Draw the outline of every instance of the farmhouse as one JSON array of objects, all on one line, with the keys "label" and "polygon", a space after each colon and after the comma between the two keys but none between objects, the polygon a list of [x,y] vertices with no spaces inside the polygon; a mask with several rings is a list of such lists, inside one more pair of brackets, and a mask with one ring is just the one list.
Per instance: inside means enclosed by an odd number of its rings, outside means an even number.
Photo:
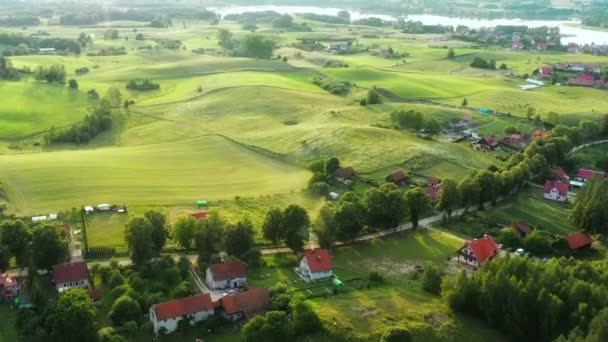
[{"label": "farmhouse", "polygon": [[578,53],[579,51],[579,47],[577,43],[571,42],[568,44],[567,51],[569,53]]},{"label": "farmhouse", "polygon": [[387,176],[385,180],[388,182],[393,183],[400,186],[404,184],[407,178],[407,177],[403,171],[399,170]]},{"label": "farmhouse", "polygon": [[527,222],[523,220],[518,220],[511,225],[512,230],[520,237],[524,237],[532,231],[532,229],[528,222]]},{"label": "farmhouse", "polygon": [[606,177],[606,173],[604,172],[588,170],[584,169],[580,169],[577,173],[575,180],[579,182],[586,182],[592,179],[596,175],[601,177],[604,178]]},{"label": "farmhouse", "polygon": [[326,50],[326,51],[334,53],[345,52],[351,49],[351,44],[348,42],[340,42],[338,43],[331,43],[329,47]]},{"label": "farmhouse", "polygon": [[247,320],[258,314],[266,312],[270,306],[270,296],[267,290],[263,288],[253,288],[245,292],[241,292],[231,295],[226,296],[221,298],[221,309],[220,313],[223,317],[232,321]]},{"label": "farmhouse", "polygon": [[570,179],[569,175],[567,174],[563,168],[559,167],[555,167],[551,169],[550,169],[548,173],[548,178],[551,180],[556,181],[560,181],[564,183],[569,183]]},{"label": "farmhouse", "polygon": [[475,144],[481,148],[481,149],[488,150],[494,150],[498,145],[498,144],[492,135],[488,135],[488,136],[483,137],[476,142]]},{"label": "farmhouse", "polygon": [[583,232],[578,232],[568,235],[566,239],[568,246],[571,251],[576,251],[591,247],[592,239],[587,233]]},{"label": "farmhouse", "polygon": [[507,134],[503,139],[505,143],[514,146],[521,148],[525,147],[527,145],[526,140],[523,135],[519,134]]},{"label": "farmhouse", "polygon": [[550,132],[546,130],[542,129],[538,129],[533,132],[532,137],[534,139],[545,137],[548,137],[550,134]]},{"label": "farmhouse", "polygon": [[470,266],[477,267],[485,263],[494,257],[499,254],[500,250],[494,241],[492,237],[488,235],[484,235],[484,237],[470,241],[466,241],[461,249],[458,250],[457,255],[457,260]]},{"label": "farmhouse", "polygon": [[428,188],[426,191],[427,196],[429,197],[432,202],[434,202],[437,200],[439,193],[441,189],[441,185],[437,186]]},{"label": "farmhouse", "polygon": [[443,182],[439,178],[431,176],[432,177],[428,177],[427,182],[428,187],[432,188],[441,186],[441,182]]},{"label": "farmhouse", "polygon": [[91,287],[90,277],[87,266],[86,261],[81,261],[77,262],[71,262],[59,264],[53,266],[53,277],[56,288],[60,293],[69,288],[85,288],[90,289]]},{"label": "farmhouse", "polygon": [[83,208],[86,214],[92,214],[94,212],[94,208],[91,206],[86,206]]},{"label": "farmhouse", "polygon": [[7,275],[0,274],[0,301],[5,300],[10,300],[15,297],[20,295],[20,287],[16,279],[11,277]]},{"label": "farmhouse", "polygon": [[206,276],[205,283],[212,289],[238,288],[243,286],[246,282],[245,271],[245,265],[239,260],[227,262],[226,263],[214,264],[208,267],[206,271]]},{"label": "farmhouse", "polygon": [[205,320],[214,314],[214,306],[212,302],[210,294],[207,293],[185,298],[152,305],[149,310],[150,320],[153,324],[155,334],[157,337],[162,329],[167,333],[172,333],[178,328],[178,322],[187,317],[191,318],[191,324]]},{"label": "farmhouse", "polygon": [[568,80],[568,85],[573,86],[579,86],[590,87],[599,88],[604,86],[605,85],[605,81],[601,79],[596,80],[594,76],[590,74],[583,74],[575,78]]},{"label": "farmhouse", "polygon": [[332,273],[333,266],[329,251],[326,249],[318,249],[316,250],[310,250],[305,252],[305,254],[301,260],[298,268],[296,268],[296,272],[306,281],[313,281],[324,280],[333,277],[333,271]]},{"label": "farmhouse", "polygon": [[342,182],[351,181],[356,177],[356,173],[352,167],[348,167],[344,168],[340,168],[335,171],[334,176],[337,181]]},{"label": "farmhouse", "polygon": [[565,183],[561,181],[554,181],[549,179],[545,181],[544,190],[544,198],[547,199],[560,202],[564,202],[568,201],[568,195],[569,187],[568,183]]}]

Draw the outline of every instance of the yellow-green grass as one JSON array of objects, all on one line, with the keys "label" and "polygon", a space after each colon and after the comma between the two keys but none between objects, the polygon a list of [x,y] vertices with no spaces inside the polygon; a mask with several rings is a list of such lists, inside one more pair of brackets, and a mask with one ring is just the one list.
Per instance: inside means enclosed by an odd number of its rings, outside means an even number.
[{"label": "yellow-green grass", "polygon": [[87,224],[86,233],[88,246],[89,248],[102,247],[125,247],[124,234],[124,230],[129,218],[128,214],[105,213],[96,213],[87,218]]},{"label": "yellow-green grass", "polygon": [[69,89],[64,85],[52,85],[41,83],[17,82],[0,82],[0,138],[6,138],[24,136],[45,131],[53,126],[60,127],[82,120],[87,113],[87,108],[93,103],[81,92]]},{"label": "yellow-green grass", "polygon": [[187,205],[199,199],[214,200],[233,198],[237,195],[244,196],[284,193],[301,190],[310,176],[309,172],[254,152],[218,136],[209,135],[186,140],[129,147],[0,156],[0,176],[7,186],[11,201],[9,205],[19,214],[46,212],[85,204],[104,203],[155,205]]},{"label": "yellow-green grass", "polygon": [[18,341],[18,337],[16,328],[17,318],[17,309],[13,308],[7,303],[0,303],[0,317],[3,317],[0,320],[0,342],[9,342]]}]

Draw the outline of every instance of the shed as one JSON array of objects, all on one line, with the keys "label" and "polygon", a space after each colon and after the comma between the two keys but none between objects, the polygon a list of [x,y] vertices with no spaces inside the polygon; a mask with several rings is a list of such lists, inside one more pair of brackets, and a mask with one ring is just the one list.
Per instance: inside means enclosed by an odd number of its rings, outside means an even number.
[{"label": "shed", "polygon": [[94,208],[91,206],[86,206],[83,208],[86,214],[90,214],[94,212]]},{"label": "shed", "polygon": [[97,205],[97,209],[101,211],[110,211],[111,209],[111,208],[110,204],[104,203],[105,204],[101,204]]},{"label": "shed", "polygon": [[198,207],[203,207],[208,206],[208,201],[198,200],[200,201],[196,201],[197,208]]},{"label": "shed", "polygon": [[33,224],[34,223],[38,223],[43,222],[48,220],[47,216],[35,216],[31,218]]}]

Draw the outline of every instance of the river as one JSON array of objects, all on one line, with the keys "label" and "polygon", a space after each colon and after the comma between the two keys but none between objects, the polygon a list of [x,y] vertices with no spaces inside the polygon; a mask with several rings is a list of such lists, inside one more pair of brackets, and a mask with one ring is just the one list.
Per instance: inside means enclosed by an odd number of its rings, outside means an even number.
[{"label": "river", "polygon": [[[492,27],[499,25],[524,25],[530,27],[548,26],[560,28],[560,33],[565,36],[561,39],[562,44],[566,45],[570,42],[575,42],[579,44],[608,44],[608,31],[597,30],[581,27],[579,22],[575,21],[553,20],[533,20],[511,19],[487,19],[461,18],[431,15],[411,15],[404,18],[406,20],[410,20],[419,21],[427,25],[433,25],[437,24],[457,26],[458,25],[464,25],[471,28]],[[266,5],[262,6],[237,6],[213,8],[208,9],[214,11],[223,16],[229,14],[237,14],[248,12],[273,11],[284,14],[312,13],[326,15],[335,15],[343,9],[329,7],[325,8],[310,6],[281,6]],[[398,18],[393,16],[367,13],[363,13],[356,11],[349,11],[353,20],[371,17],[377,17],[387,21],[392,21]]]}]

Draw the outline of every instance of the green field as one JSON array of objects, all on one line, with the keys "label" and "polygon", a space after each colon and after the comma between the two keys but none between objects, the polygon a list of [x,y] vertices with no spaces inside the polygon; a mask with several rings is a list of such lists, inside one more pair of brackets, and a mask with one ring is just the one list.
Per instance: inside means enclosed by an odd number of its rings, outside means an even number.
[{"label": "green field", "polygon": [[124,229],[128,221],[129,216],[125,214],[103,213],[96,213],[87,219],[87,228],[86,233],[88,246],[89,248],[102,247],[125,247],[124,234]]},{"label": "green field", "polygon": [[86,95],[81,92],[69,89],[62,85],[49,85],[41,83],[17,82],[0,82],[0,138],[11,138],[25,136],[45,131],[53,126],[60,127],[82,120],[91,104]]}]

